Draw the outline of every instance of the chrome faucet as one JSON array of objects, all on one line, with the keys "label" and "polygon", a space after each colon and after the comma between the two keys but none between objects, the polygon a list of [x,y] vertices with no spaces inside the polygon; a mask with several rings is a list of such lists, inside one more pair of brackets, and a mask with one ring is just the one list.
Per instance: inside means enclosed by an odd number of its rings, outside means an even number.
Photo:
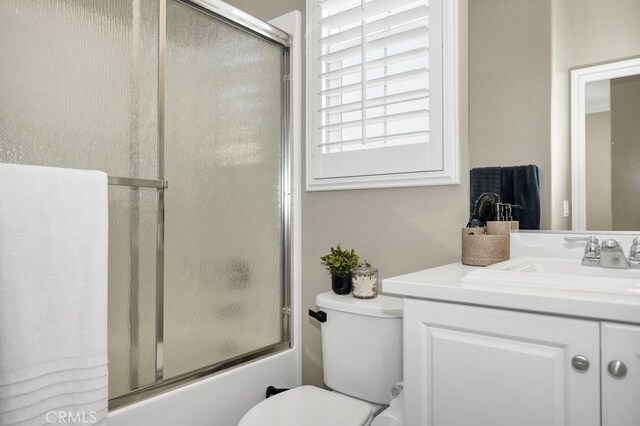
[{"label": "chrome faucet", "polygon": [[628,261],[630,268],[640,269],[640,238],[636,237],[633,241],[630,251],[629,257],[629,261]]},{"label": "chrome faucet", "polygon": [[629,268],[640,269],[640,238],[634,238],[632,246],[630,250],[629,259],[626,258],[623,250],[619,242],[614,239],[605,239],[600,246],[598,239],[593,235],[588,237],[565,237],[565,241],[570,242],[575,242],[584,241],[587,243],[584,256],[582,260],[582,265],[589,266],[598,266],[606,268],[627,269]]},{"label": "chrome faucet", "polygon": [[594,236],[588,237],[564,237],[565,241],[570,242],[581,242],[583,241],[587,243],[582,261],[582,265],[587,266],[599,266],[600,261],[601,257],[601,249],[598,238]]},{"label": "chrome faucet", "polygon": [[618,241],[613,239],[607,239],[602,242],[601,251],[601,257],[599,266],[607,268],[628,269],[629,265],[622,248]]}]

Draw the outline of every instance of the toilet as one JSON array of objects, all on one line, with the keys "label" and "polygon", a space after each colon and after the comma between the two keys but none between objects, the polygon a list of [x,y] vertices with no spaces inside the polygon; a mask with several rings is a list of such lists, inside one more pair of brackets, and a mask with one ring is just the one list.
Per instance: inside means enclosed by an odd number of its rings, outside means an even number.
[{"label": "toilet", "polygon": [[350,295],[343,296],[328,292],[317,295],[316,304],[326,315],[326,320],[321,325],[324,382],[332,391],[312,386],[302,386],[275,395],[259,403],[248,411],[240,421],[239,426],[363,426],[402,425],[402,400],[399,396],[392,402],[392,388],[397,397],[402,386],[396,386],[402,379],[402,322],[403,304],[402,299],[381,295],[374,299],[364,300],[354,298]]}]

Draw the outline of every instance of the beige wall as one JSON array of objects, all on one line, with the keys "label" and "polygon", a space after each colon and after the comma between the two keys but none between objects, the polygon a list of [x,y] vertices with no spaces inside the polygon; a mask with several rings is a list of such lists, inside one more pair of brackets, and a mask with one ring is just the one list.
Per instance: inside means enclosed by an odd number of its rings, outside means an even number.
[{"label": "beige wall", "polygon": [[565,24],[570,33],[568,54],[570,67],[580,66],[617,59],[640,54],[640,0],[553,0],[562,2],[568,5],[570,13],[566,14]]},{"label": "beige wall", "polygon": [[612,143],[612,206],[613,214],[612,221],[614,230],[640,230],[640,90],[640,75],[611,80],[611,121]]},{"label": "beige wall", "polygon": [[585,118],[586,142],[586,168],[588,172],[586,178],[586,188],[587,230],[612,230],[611,181],[612,177],[611,173],[612,163],[611,158],[612,154],[611,143],[611,116],[610,111],[587,114]]},{"label": "beige wall", "polygon": [[[461,184],[452,186],[344,191],[304,192],[302,199],[302,253],[303,257],[302,312],[315,307],[316,294],[330,290],[330,279],[320,264],[319,257],[327,252],[331,246],[341,243],[344,247],[355,248],[361,256],[379,268],[381,278],[401,274],[458,260],[460,255],[460,229],[468,221],[468,119],[467,108],[461,110]],[[320,330],[317,323],[303,316],[303,383],[323,386]],[[232,0],[231,3],[264,20],[271,19],[294,8],[304,12],[304,1],[275,0],[260,2],[253,0]],[[465,70],[460,90],[464,97],[462,104],[466,106],[467,83],[466,70],[467,56],[461,58],[461,68]],[[461,39],[466,42],[466,33]]]},{"label": "beige wall", "polygon": [[551,0],[469,0],[470,148],[470,166],[474,167],[536,164],[540,167],[542,207],[541,214],[541,228],[549,228],[550,206],[550,162],[551,50]]}]

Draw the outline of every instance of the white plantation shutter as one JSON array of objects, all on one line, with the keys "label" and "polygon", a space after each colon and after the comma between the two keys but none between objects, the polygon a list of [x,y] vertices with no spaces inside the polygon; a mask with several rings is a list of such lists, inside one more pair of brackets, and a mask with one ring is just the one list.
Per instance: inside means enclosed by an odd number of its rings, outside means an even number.
[{"label": "white plantation shutter", "polygon": [[405,180],[413,174],[424,178],[425,173],[442,172],[445,168],[445,154],[443,147],[443,0],[308,0],[308,124],[308,189],[343,189],[322,187],[327,183],[340,185],[339,181],[374,183],[354,187],[405,186],[380,184],[390,177]]}]

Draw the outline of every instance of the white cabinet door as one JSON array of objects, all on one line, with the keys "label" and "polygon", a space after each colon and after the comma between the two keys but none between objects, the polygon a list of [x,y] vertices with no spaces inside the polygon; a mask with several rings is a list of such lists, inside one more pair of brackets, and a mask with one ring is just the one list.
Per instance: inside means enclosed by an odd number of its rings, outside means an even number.
[{"label": "white cabinet door", "polygon": [[[404,326],[405,425],[413,426],[600,426],[600,375],[599,322],[579,320],[452,304],[405,299]],[[581,371],[572,366],[572,358],[581,355],[591,363],[589,367]]]},{"label": "white cabinet door", "polygon": [[640,327],[628,325],[603,323],[601,327],[602,345],[602,426],[640,426]]}]

